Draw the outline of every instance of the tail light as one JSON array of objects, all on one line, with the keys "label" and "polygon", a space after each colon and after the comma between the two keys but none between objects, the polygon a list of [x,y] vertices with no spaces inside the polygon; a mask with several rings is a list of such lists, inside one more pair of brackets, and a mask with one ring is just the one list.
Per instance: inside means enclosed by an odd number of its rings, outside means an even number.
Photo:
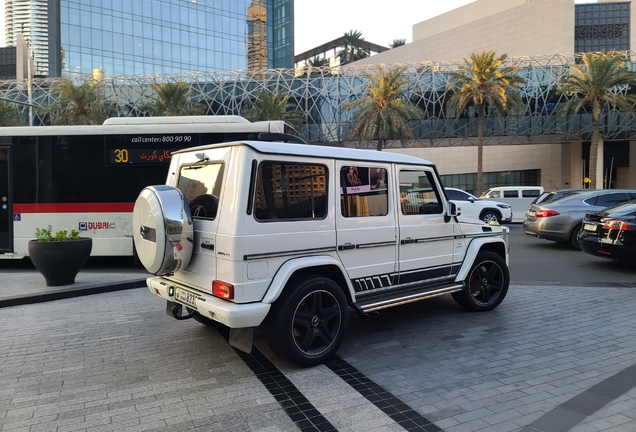
[{"label": "tail light", "polygon": [[559,215],[560,213],[554,210],[540,210],[535,213],[535,217],[538,218],[545,217],[549,217]]},{"label": "tail light", "polygon": [[613,230],[618,230],[622,231],[629,230],[635,230],[636,226],[632,224],[626,224],[628,223],[621,221],[615,220],[613,221],[605,222],[602,227],[602,229]]},{"label": "tail light", "polygon": [[217,297],[227,300],[234,300],[234,286],[231,284],[223,282],[218,280],[214,280],[212,286],[212,294]]}]

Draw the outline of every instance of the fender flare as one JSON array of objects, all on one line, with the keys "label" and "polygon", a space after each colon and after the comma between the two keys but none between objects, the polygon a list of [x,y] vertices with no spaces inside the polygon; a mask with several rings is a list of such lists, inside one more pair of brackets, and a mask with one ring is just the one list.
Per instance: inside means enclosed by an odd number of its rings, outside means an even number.
[{"label": "fender flare", "polygon": [[311,256],[292,259],[286,262],[279,268],[271,282],[267,291],[261,302],[271,304],[277,300],[288,282],[294,273],[299,270],[320,266],[336,266],[342,274],[347,286],[346,287],[349,291],[349,298],[355,298],[354,290],[346,271],[340,261],[331,256],[326,255],[322,256]]},{"label": "fender flare", "polygon": [[476,238],[471,241],[467,250],[461,267],[456,276],[455,281],[463,281],[467,276],[479,252],[485,244],[501,244],[505,251],[505,256],[503,257],[507,265],[509,265],[509,253],[504,239],[497,237],[488,237],[486,238]]}]

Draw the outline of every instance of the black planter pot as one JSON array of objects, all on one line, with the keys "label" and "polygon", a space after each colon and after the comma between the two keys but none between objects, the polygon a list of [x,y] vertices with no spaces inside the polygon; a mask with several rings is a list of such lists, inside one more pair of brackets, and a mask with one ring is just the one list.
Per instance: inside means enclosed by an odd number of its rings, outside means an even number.
[{"label": "black planter pot", "polygon": [[92,248],[92,238],[80,238],[79,240],[57,241],[41,241],[33,240],[29,241],[28,249],[30,258],[37,270],[44,276],[47,286],[57,286],[73,284],[77,274],[86,263],[90,255]]}]

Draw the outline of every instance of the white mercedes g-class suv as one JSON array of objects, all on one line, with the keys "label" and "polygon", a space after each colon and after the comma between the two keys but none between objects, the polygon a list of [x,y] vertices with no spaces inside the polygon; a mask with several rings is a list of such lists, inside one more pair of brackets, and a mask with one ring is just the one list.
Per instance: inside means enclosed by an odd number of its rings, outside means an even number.
[{"label": "white mercedes g-class suv", "polygon": [[[488,311],[501,304],[509,287],[508,254],[508,228],[496,225],[457,222],[458,208],[447,199],[434,164],[427,161],[399,154],[355,149],[270,142],[236,142],[197,147],[173,152],[166,185],[145,187],[136,201],[133,216],[134,242],[139,259],[153,276],[146,280],[151,292],[167,301],[167,312],[178,319],[194,318],[203,322],[218,322],[230,328],[229,344],[245,351],[251,350],[253,328],[263,325],[273,352],[302,367],[322,363],[336,352],[342,342],[351,309],[360,316],[386,308],[450,293],[458,304],[472,311]],[[424,202],[412,207],[403,197],[415,187]]]}]

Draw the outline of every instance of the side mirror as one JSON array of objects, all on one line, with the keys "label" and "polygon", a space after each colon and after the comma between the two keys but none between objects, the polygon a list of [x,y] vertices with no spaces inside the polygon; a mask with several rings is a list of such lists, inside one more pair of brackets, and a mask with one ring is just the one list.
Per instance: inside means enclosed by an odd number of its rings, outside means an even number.
[{"label": "side mirror", "polygon": [[461,215],[461,208],[455,203],[449,200],[448,205],[447,216],[452,217],[456,217]]},{"label": "side mirror", "polygon": [[474,203],[475,201],[475,199],[471,197],[469,197],[468,200],[469,202]]}]

